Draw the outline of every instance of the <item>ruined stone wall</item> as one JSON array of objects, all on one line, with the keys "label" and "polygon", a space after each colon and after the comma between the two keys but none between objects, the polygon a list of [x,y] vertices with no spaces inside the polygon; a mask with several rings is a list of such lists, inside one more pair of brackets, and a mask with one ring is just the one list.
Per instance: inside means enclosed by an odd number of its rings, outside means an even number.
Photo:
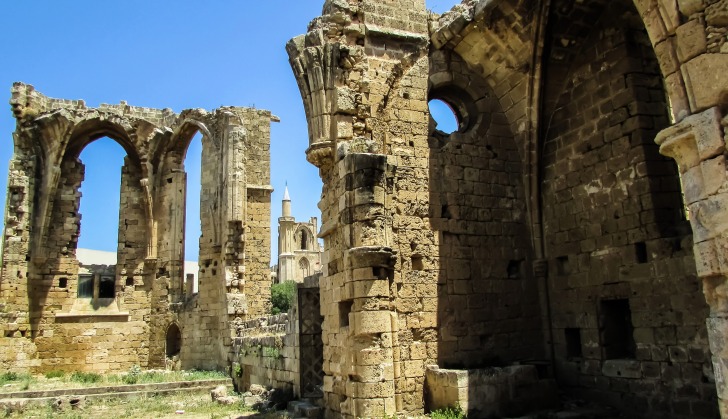
[{"label": "ruined stone wall", "polygon": [[[676,166],[659,155],[653,140],[657,131],[668,125],[668,109],[656,57],[630,3],[586,3],[569,10],[565,2],[557,2],[552,10],[551,29],[547,41],[544,112],[543,191],[545,255],[549,262],[549,288],[557,377],[570,388],[579,388],[597,398],[609,397],[626,409],[660,417],[699,416],[712,411],[714,393],[704,320],[707,313],[695,271],[690,238],[684,217]],[[593,23],[591,34],[577,37],[573,13],[580,13]]]},{"label": "ruined stone wall", "polygon": [[[148,355],[145,348],[148,342],[149,298],[144,292],[124,294],[127,276],[120,278],[120,272],[112,272],[116,298],[110,301],[98,297],[98,284],[94,284],[94,298],[78,298],[78,265],[75,254],[82,216],[79,212],[80,194],[78,190],[83,179],[83,165],[77,158],[84,145],[99,137],[81,138],[97,114],[72,127],[67,113],[85,108],[80,101],[62,101],[46,98],[24,85],[16,85],[14,89],[13,105],[20,123],[16,138],[16,159],[43,162],[36,171],[22,174],[11,171],[10,179],[30,175],[36,187],[27,191],[28,205],[23,209],[29,222],[21,233],[13,237],[6,237],[6,241],[28,240],[28,247],[15,256],[11,247],[3,255],[10,260],[22,260],[22,269],[29,274],[24,278],[13,278],[6,263],[2,283],[4,301],[14,307],[15,315],[21,318],[27,313],[27,323],[17,318],[5,327],[28,330],[16,337],[29,339],[15,355],[29,362],[20,364],[20,369],[38,371],[54,369],[106,371],[127,369],[135,364],[147,365]],[[138,216],[144,217],[139,201],[139,179],[128,181],[135,168],[122,171],[121,203],[123,208],[120,214],[127,217],[119,225],[129,227],[129,233],[139,238],[130,240],[120,251],[120,260],[140,257],[133,252],[141,251],[142,260],[146,252],[145,231],[135,230]],[[46,116],[36,127],[29,124],[34,118],[56,110],[55,118]],[[54,161],[49,154],[54,147],[65,147],[68,152],[55,155],[61,161]],[[36,150],[32,158],[22,153],[23,148]],[[22,292],[18,281],[27,282],[28,292]],[[148,310],[132,310],[138,306],[146,306]],[[126,231],[120,231],[120,238],[125,240]],[[121,108],[110,107],[116,112]],[[12,206],[6,211],[13,212]]]},{"label": "ruined stone wall", "polygon": [[[221,255],[221,250],[227,225],[221,215],[221,174],[214,171],[202,171],[200,201],[201,229],[198,280],[198,293],[186,302],[186,310],[181,315],[183,343],[180,356],[182,368],[187,369],[193,368],[212,369],[219,367],[223,351],[216,338],[226,330],[227,307],[220,304],[225,300],[226,289],[220,286],[221,279],[224,275],[223,262]],[[201,167],[208,167],[220,164],[221,156],[219,152],[220,144],[208,136],[203,136]]]},{"label": "ruined stone wall", "polygon": [[[324,397],[329,417],[370,417],[398,412],[415,413],[423,411],[424,366],[437,360],[437,313],[438,237],[429,226],[429,199],[427,94],[428,57],[425,50],[427,23],[423,1],[401,1],[326,2],[323,17],[313,22],[306,36],[294,39],[287,47],[301,90],[309,122],[310,146],[307,154],[310,161],[320,167],[324,186],[320,204],[326,263],[321,283],[324,353]],[[412,260],[420,258],[424,266],[412,266]]]},{"label": "ruined stone wall", "polygon": [[[213,138],[203,135],[202,166],[226,165],[230,171],[227,178],[223,178],[221,172],[203,172],[201,200],[202,234],[200,242],[199,294],[183,301],[184,312],[180,314],[183,343],[181,358],[183,368],[203,368],[226,369],[232,356],[233,320],[254,318],[269,312],[270,288],[269,266],[270,260],[270,184],[269,150],[270,120],[277,120],[266,111],[233,108],[223,116],[226,125],[210,125]],[[213,359],[211,353],[217,354]]]},{"label": "ruined stone wall", "polygon": [[[662,151],[677,158],[683,166],[683,188],[691,208],[693,231],[705,233],[696,237],[697,265],[712,311],[709,326],[715,368],[725,369],[723,278],[721,242],[712,240],[724,230],[717,214],[725,207],[713,195],[724,177],[722,135],[725,118],[716,105],[725,103],[725,1],[548,2],[468,1],[430,22],[429,45],[420,44],[411,24],[422,4],[375,0],[360,2],[325,2],[323,16],[313,21],[306,36],[293,39],[288,48],[309,120],[308,160],[322,169],[322,235],[325,239],[327,264],[321,284],[325,350],[325,399],[329,416],[412,412],[421,409],[418,362],[482,363],[488,353],[515,357],[551,355],[560,384],[641,414],[676,417],[715,415],[714,394],[702,318],[709,314],[700,293],[675,167],[659,156],[652,142],[659,130],[669,125],[668,109],[676,120],[702,112],[664,133]],[[447,137],[434,133],[423,151],[425,101],[433,96],[451,104],[461,120],[458,132]],[[518,329],[529,327],[543,344],[520,345]],[[493,300],[496,310],[471,305],[464,294],[482,292],[474,305]],[[437,334],[453,318],[464,326]],[[725,373],[714,374],[721,395]],[[426,90],[418,77],[426,71],[430,87]],[[383,365],[374,375],[367,365]],[[420,59],[427,48],[430,64]],[[441,299],[431,301],[433,288]],[[364,394],[374,401],[363,405]]]},{"label": "ruined stone wall", "polygon": [[726,393],[727,359],[724,349],[726,340],[726,300],[721,290],[725,285],[725,266],[718,261],[723,259],[726,247],[723,243],[726,226],[720,221],[725,213],[724,195],[726,174],[724,165],[725,131],[728,121],[725,108],[728,79],[724,76],[728,70],[728,10],[725,1],[700,1],[658,2],[659,7],[644,1],[635,2],[645,23],[660,64],[676,123],[658,134],[656,141],[660,146],[660,152],[676,160],[680,168],[682,188],[689,211],[693,236],[696,268],[710,312],[707,322],[707,329],[721,417],[728,417],[728,397]]},{"label": "ruined stone wall", "polygon": [[430,213],[434,215],[431,226],[441,235],[440,249],[441,267],[438,282],[438,324],[440,328],[439,365],[445,368],[478,368],[502,365],[525,359],[543,359],[541,326],[538,291],[530,268],[533,258],[526,221],[526,203],[522,181],[523,169],[519,152],[505,114],[493,92],[477,72],[472,72],[463,60],[453,52],[438,51],[431,54],[430,69],[430,97],[440,99],[451,105],[459,117],[459,129],[448,135],[436,130],[430,137],[430,174],[431,184]]},{"label": "ruined stone wall", "polygon": [[[228,107],[211,112],[192,110],[176,115],[172,111],[130,107],[126,103],[89,108],[82,102],[46,98],[29,86],[18,83],[13,88],[12,104],[18,123],[15,138],[15,154],[10,175],[2,274],[0,285],[3,306],[2,327],[5,332],[0,347],[17,352],[14,368],[39,372],[53,369],[108,371],[126,370],[133,365],[158,368],[166,365],[168,331],[182,330],[181,364],[186,367],[225,369],[232,346],[230,320],[249,313],[245,292],[255,296],[250,310],[255,316],[267,311],[269,280],[267,273],[269,259],[260,249],[269,249],[269,124],[272,116],[266,111]],[[117,264],[110,276],[113,292],[99,295],[99,283],[93,282],[93,294],[79,295],[79,267],[75,254],[78,236],[83,233],[79,189],[83,176],[83,165],[77,158],[87,144],[106,135],[117,142],[128,152],[122,169]],[[191,298],[183,292],[185,178],[183,157],[195,132],[203,133],[202,221],[200,295]],[[255,246],[250,258],[246,259],[245,244],[248,237]],[[250,203],[245,190],[256,190]],[[254,219],[247,224],[246,212]],[[247,172],[254,183],[246,183]]]},{"label": "ruined stone wall", "polygon": [[[321,363],[322,359],[321,330],[320,326],[321,320],[318,299],[318,276],[308,276],[302,283],[298,283],[289,310],[285,313],[254,318],[246,321],[236,321],[233,342],[234,354],[232,362],[233,379],[239,392],[247,391],[253,384],[282,391],[285,396],[300,398],[321,396]],[[303,298],[298,297],[301,292]]]},{"label": "ruined stone wall", "polygon": [[256,296],[256,298],[249,298],[247,318],[263,316],[270,312],[270,300],[271,228],[270,208],[272,188],[270,184],[270,123],[279,121],[275,116],[264,118],[245,115],[246,127],[248,139],[246,143],[245,160],[247,179],[246,233],[245,238],[246,243],[245,266],[246,270],[244,294],[248,296]]},{"label": "ruined stone wall", "polygon": [[233,363],[233,371],[238,390],[242,392],[247,391],[251,385],[258,385],[283,391],[295,397],[300,397],[300,367],[298,339],[298,318],[291,312],[253,319],[241,323],[237,330],[237,337],[233,339],[234,354]]}]

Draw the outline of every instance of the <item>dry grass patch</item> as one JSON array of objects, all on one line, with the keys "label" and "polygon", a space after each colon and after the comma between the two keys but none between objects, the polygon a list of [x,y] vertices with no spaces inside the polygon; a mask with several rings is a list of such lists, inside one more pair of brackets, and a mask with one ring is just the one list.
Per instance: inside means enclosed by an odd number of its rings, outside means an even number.
[{"label": "dry grass patch", "polygon": [[181,419],[200,418],[211,419],[234,418],[248,418],[271,419],[278,416],[257,413],[251,408],[241,403],[230,405],[221,405],[211,401],[210,396],[206,394],[179,394],[175,395],[144,396],[122,399],[95,399],[86,401],[81,409],[62,411],[56,411],[50,405],[39,407],[30,407],[18,412],[6,413],[5,418],[43,418],[66,419],[98,419],[160,418],[177,418]]},{"label": "dry grass patch", "polygon": [[123,374],[102,374],[82,372],[67,373],[62,371],[51,371],[43,375],[20,374],[9,372],[0,374],[0,394],[21,391],[42,391],[60,389],[113,386],[128,384],[142,384],[168,382],[190,381],[212,379],[225,379],[230,377],[226,374],[215,371],[165,371],[161,370],[143,371],[133,368],[130,372]]}]

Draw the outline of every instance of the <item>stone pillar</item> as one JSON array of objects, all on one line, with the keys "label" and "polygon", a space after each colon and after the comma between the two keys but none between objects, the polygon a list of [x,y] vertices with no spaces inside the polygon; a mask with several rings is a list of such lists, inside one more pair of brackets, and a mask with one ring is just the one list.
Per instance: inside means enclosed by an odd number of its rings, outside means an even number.
[{"label": "stone pillar", "polygon": [[728,125],[728,116],[724,116],[718,108],[711,108],[700,113],[688,117],[659,133],[656,139],[662,154],[674,158],[679,166],[684,197],[688,208],[693,234],[697,273],[702,281],[704,294],[710,307],[710,317],[706,320],[721,414],[723,418],[728,418],[728,344],[728,178],[726,174],[726,145],[725,130]]},{"label": "stone pillar", "polygon": [[[325,242],[323,274],[320,285],[324,349],[324,399],[327,417],[379,417],[396,414],[418,414],[423,412],[424,360],[426,351],[402,351],[398,342],[399,336],[417,336],[417,347],[424,347],[423,339],[436,340],[434,313],[423,314],[421,309],[403,313],[397,311],[398,287],[408,280],[406,290],[413,299],[430,297],[436,287],[434,275],[426,276],[424,270],[414,275],[399,260],[412,254],[412,244],[429,240],[427,214],[421,201],[428,197],[428,144],[427,81],[429,64],[427,11],[423,0],[373,0],[353,1],[329,0],[324,3],[323,16],[313,21],[306,35],[295,38],[286,47],[300,89],[309,125],[309,146],[306,158],[319,168],[323,183],[323,192],[319,207],[322,211],[321,237]],[[397,170],[418,174],[416,182],[397,182]],[[391,233],[396,222],[401,227],[397,238]],[[432,283],[415,285],[415,281]]]},{"label": "stone pillar", "polygon": [[343,198],[349,204],[342,215],[344,233],[351,245],[344,258],[345,272],[338,299],[334,290],[334,302],[338,304],[339,317],[349,326],[348,347],[355,350],[346,359],[344,371],[349,377],[346,387],[348,399],[341,412],[357,417],[376,417],[393,414],[397,411],[395,401],[395,379],[401,375],[396,343],[397,316],[391,304],[390,287],[393,281],[395,258],[392,249],[380,245],[388,242],[385,218],[386,156],[371,154],[349,154],[340,164],[349,178]]}]

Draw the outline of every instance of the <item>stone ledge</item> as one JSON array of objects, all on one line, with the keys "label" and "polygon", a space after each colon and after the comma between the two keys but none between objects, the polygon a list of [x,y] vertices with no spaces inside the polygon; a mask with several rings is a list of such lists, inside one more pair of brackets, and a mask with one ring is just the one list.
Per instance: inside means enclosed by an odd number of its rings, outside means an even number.
[{"label": "stone ledge", "polygon": [[61,320],[68,320],[88,318],[97,321],[102,318],[107,318],[111,321],[129,321],[130,313],[128,312],[120,312],[118,313],[56,313],[54,318]]},{"label": "stone ledge", "polygon": [[266,191],[272,192],[275,189],[270,185],[265,185],[251,184],[247,184],[246,187],[248,189]]},{"label": "stone ledge", "polygon": [[365,28],[368,35],[383,36],[395,38],[399,38],[406,41],[410,41],[426,43],[428,39],[428,36],[424,34],[411,32],[387,27],[384,27],[369,23],[370,24],[365,24]]}]

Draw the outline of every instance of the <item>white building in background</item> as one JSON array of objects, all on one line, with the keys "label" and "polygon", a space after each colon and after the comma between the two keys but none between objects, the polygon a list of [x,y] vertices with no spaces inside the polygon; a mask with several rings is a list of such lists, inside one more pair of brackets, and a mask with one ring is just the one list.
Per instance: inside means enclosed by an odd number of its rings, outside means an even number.
[{"label": "white building in background", "polygon": [[277,275],[273,277],[276,283],[287,281],[303,282],[305,277],[321,272],[323,249],[317,238],[318,222],[317,217],[311,217],[308,222],[297,222],[295,218],[291,216],[291,200],[287,186],[286,186],[282,203],[282,215],[278,220],[278,256]]},{"label": "white building in background", "polygon": [[[117,253],[115,252],[78,248],[76,253],[78,260],[83,266],[100,265],[104,265],[109,266],[116,265],[117,261]],[[192,274],[194,278],[193,281],[193,292],[197,292],[198,288],[198,274],[199,266],[198,262],[188,261],[184,261],[184,278],[187,278],[188,275]]]}]

